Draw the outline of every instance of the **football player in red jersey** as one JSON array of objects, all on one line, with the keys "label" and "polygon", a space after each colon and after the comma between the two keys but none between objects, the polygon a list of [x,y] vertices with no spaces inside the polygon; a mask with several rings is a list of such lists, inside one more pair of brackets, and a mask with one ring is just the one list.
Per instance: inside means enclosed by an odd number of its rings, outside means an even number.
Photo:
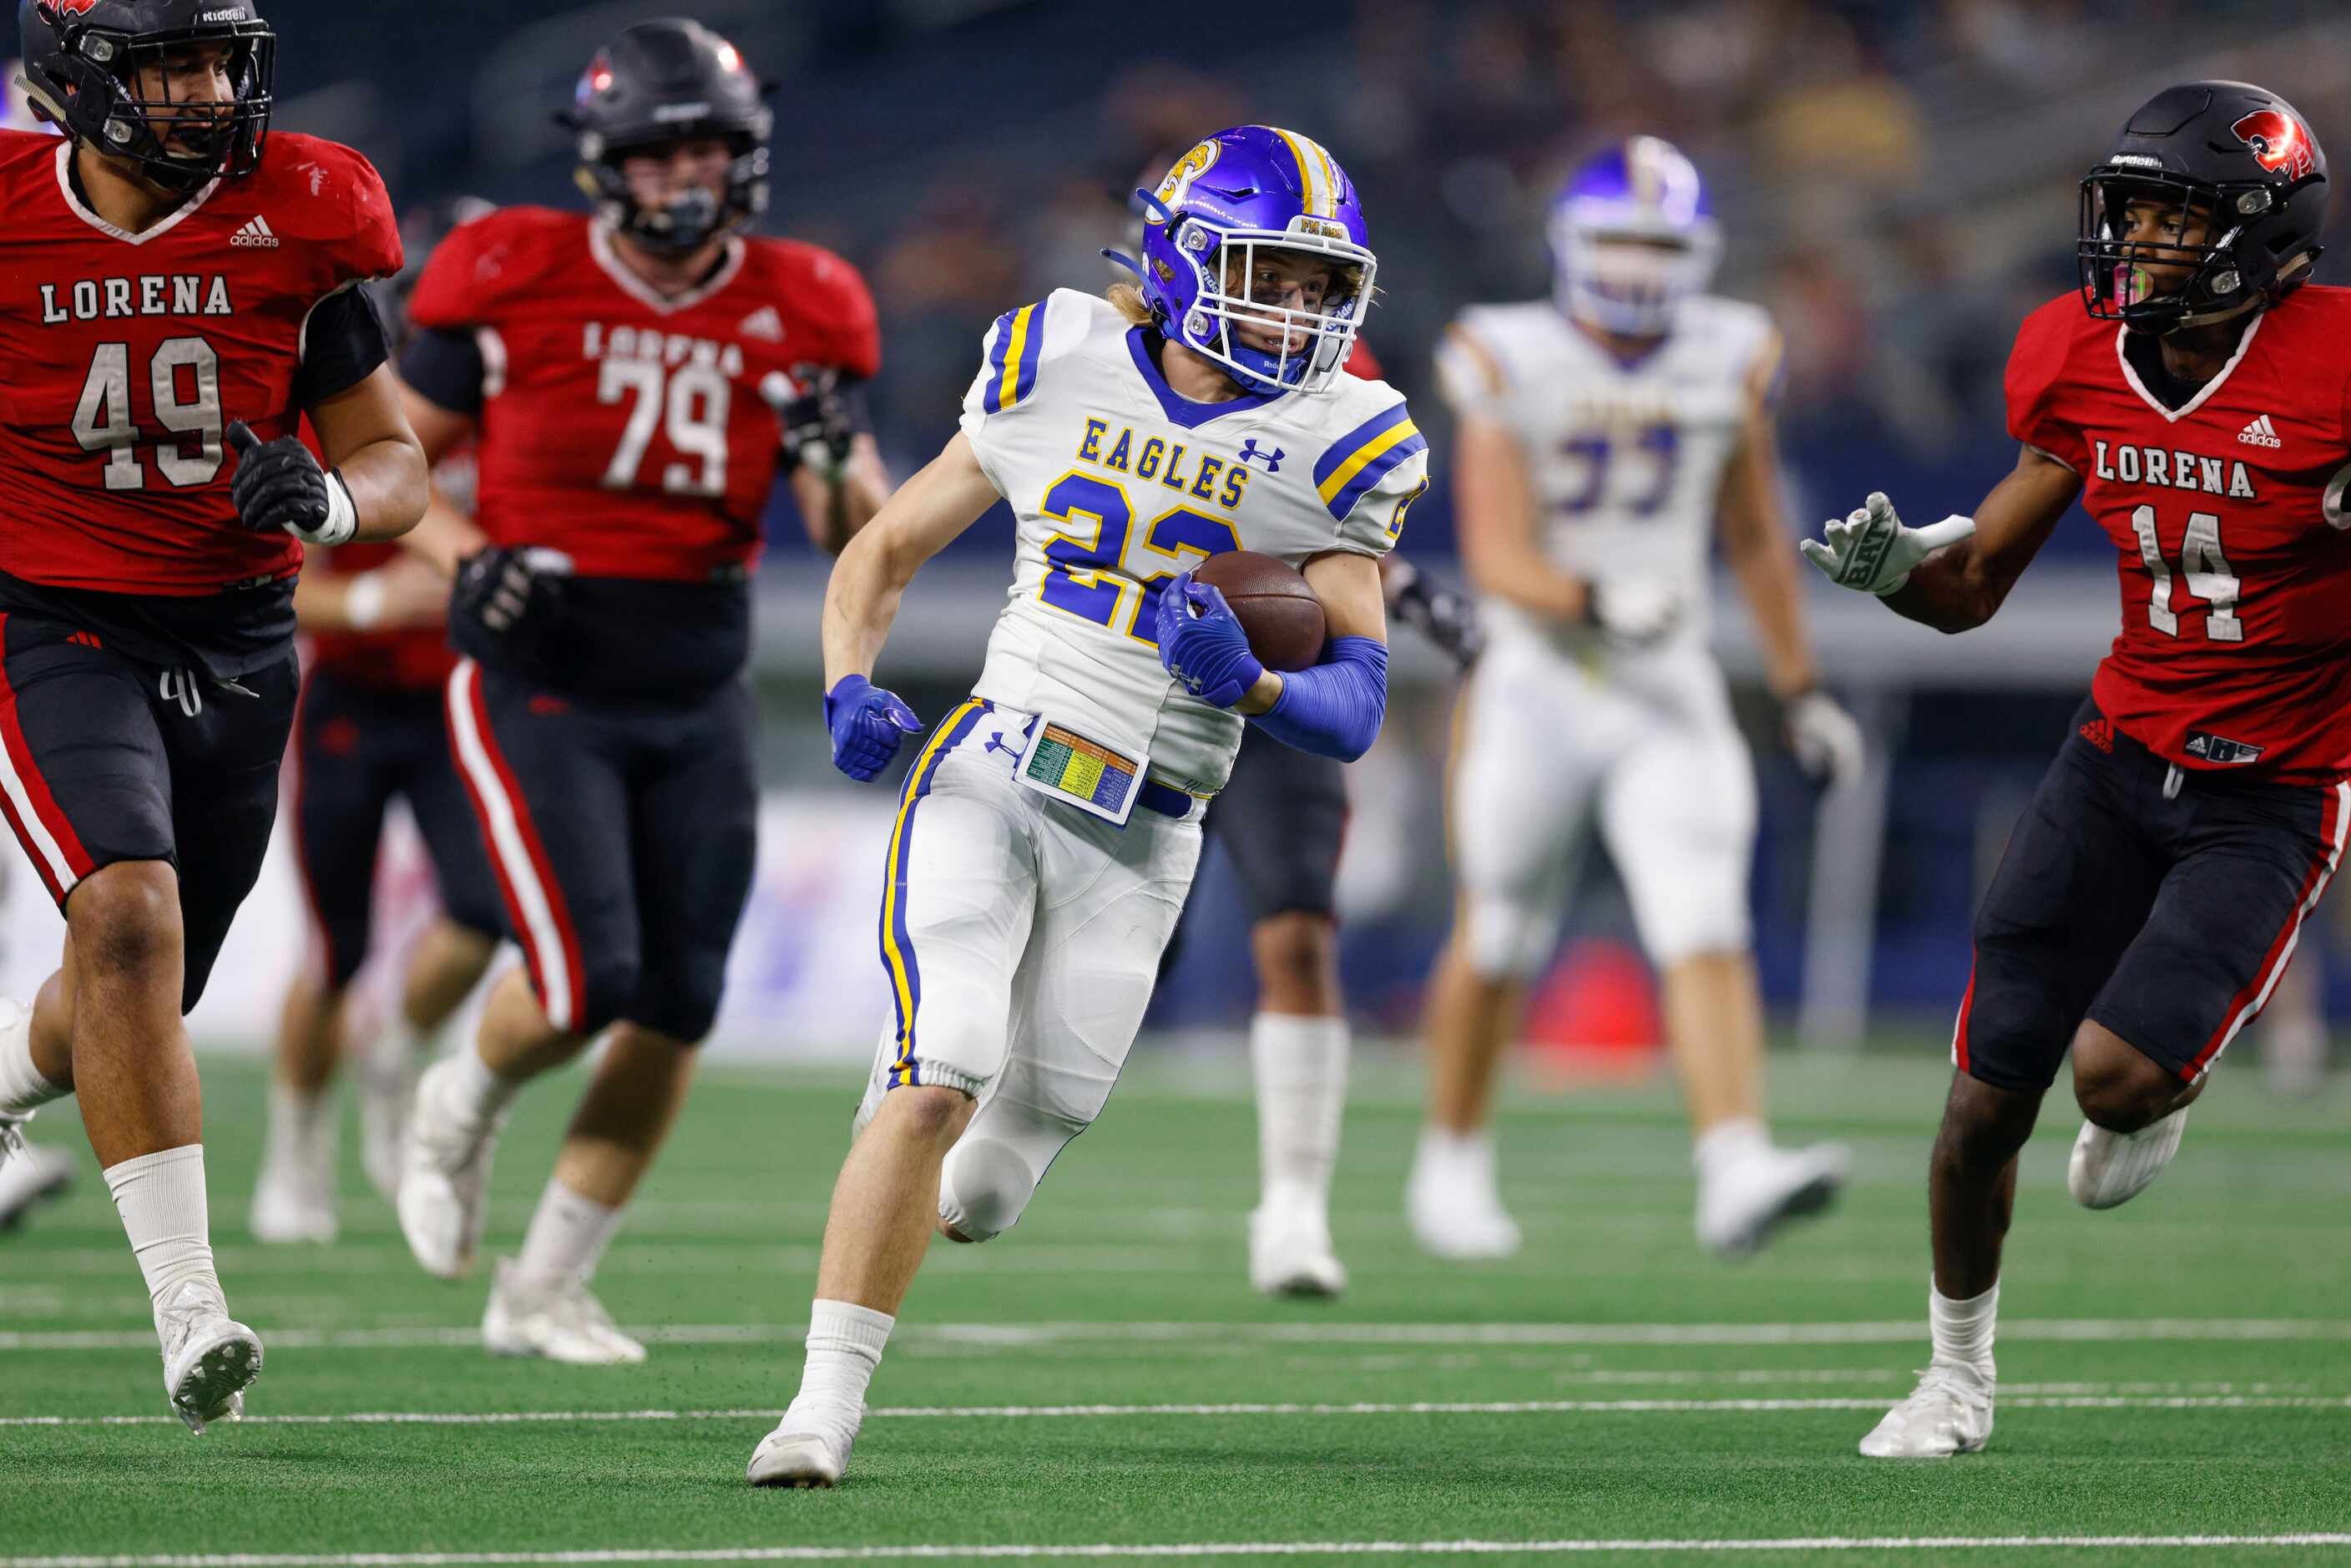
[{"label": "football player in red jersey", "polygon": [[[381,327],[360,283],[399,270],[400,239],[381,179],[355,152],[304,135],[269,134],[275,37],[249,0],[26,0],[19,11],[29,97],[63,137],[0,131],[0,196],[11,218],[0,246],[0,414],[11,434],[0,447],[0,810],[66,915],[65,960],[29,1011],[0,1002],[0,1136],[37,1104],[72,1092],[152,1294],[172,1406],[193,1429],[236,1416],[263,1354],[253,1331],[230,1320],[209,1247],[198,1079],[181,1017],[201,996],[233,915],[256,879],[270,833],[297,685],[291,600],[304,545],[391,538],[413,526],[426,505],[426,465],[402,410]],[[323,463],[295,434],[305,416],[318,434]]]},{"label": "football player in red jersey", "polygon": [[2351,805],[2351,291],[2308,286],[2326,203],[2326,163],[2304,120],[2276,95],[2241,82],[2200,81],[2169,89],[2138,109],[2082,187],[2081,291],[2042,307],[2021,329],[2006,377],[2011,432],[2023,445],[2015,469],[1969,517],[1908,529],[1880,494],[1803,550],[1840,585],[1878,593],[1894,612],[1950,633],[1983,624],[2077,497],[2117,548],[2123,625],[2067,740],[2017,829],[1975,920],[1974,967],[1954,1031],[1955,1074],[1930,1166],[1933,1360],[1920,1385],[1860,1445],[1870,1457],[1942,1457],[1981,1448],[1992,1427],[1993,1337],[2001,1246],[2013,1205],[2017,1156],[2070,1044],[2074,1095],[2085,1117],[2067,1174],[2072,1196],[2093,1209],[2123,1203],[2157,1176],[2178,1149],[2185,1113],[2218,1056],[2267,1000],[2341,857]]},{"label": "football player in red jersey", "polygon": [[696,1045],[716,1017],[725,962],[753,873],[756,797],[745,668],[762,508],[783,474],[820,543],[842,540],[878,508],[887,488],[870,437],[856,429],[852,387],[879,369],[878,331],[871,298],[853,267],[814,246],[742,235],[766,202],[770,121],[758,80],[732,45],[694,22],[671,19],[630,27],[589,64],[570,116],[595,215],[514,208],[458,229],[434,256],[411,304],[419,334],[402,363],[428,452],[479,433],[479,525],[490,544],[460,569],[451,632],[465,658],[448,685],[450,731],[528,967],[492,988],[477,1041],[425,1072],[413,1113],[397,1206],[412,1251],[431,1273],[455,1278],[475,1262],[497,1127],[522,1082],[571,1058],[609,1025],[612,1033],[517,1260],[497,1268],[484,1330],[492,1351],[589,1363],[642,1360],[587,1291],[590,1277],[684,1097]]}]

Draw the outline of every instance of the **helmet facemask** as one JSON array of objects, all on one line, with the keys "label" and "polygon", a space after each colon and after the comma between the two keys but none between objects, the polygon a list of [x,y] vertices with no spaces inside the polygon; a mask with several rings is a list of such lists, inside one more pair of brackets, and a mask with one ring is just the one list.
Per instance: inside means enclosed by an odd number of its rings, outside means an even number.
[{"label": "helmet facemask", "polygon": [[[1376,260],[1371,250],[1350,240],[1337,222],[1298,217],[1287,231],[1221,228],[1195,218],[1176,217],[1173,250],[1193,273],[1194,302],[1168,329],[1184,345],[1223,367],[1250,392],[1323,394],[1331,390],[1353,351],[1365,307],[1374,295]],[[1314,309],[1284,303],[1292,293],[1279,281],[1291,270],[1279,264],[1303,261],[1328,269],[1332,282]],[[1270,271],[1276,287],[1269,291],[1260,275]]]},{"label": "helmet facemask", "polygon": [[[259,166],[274,105],[275,34],[259,19],[133,36],[71,21],[46,5],[40,13],[54,31],[57,47],[37,72],[28,59],[25,86],[42,114],[110,158],[135,164],[141,177],[162,190],[190,193],[218,178],[240,178]],[[172,67],[193,50],[225,48],[232,96],[225,101],[198,104],[172,96]],[[152,94],[141,89],[141,78],[152,80]]]},{"label": "helmet facemask", "polygon": [[1720,257],[1720,235],[1709,219],[1685,225],[1595,221],[1570,205],[1555,218],[1551,240],[1559,264],[1559,304],[1573,318],[1598,329],[1628,337],[1661,337],[1672,329],[1684,301],[1705,291],[1711,282]]},{"label": "helmet facemask", "polygon": [[[2283,258],[2243,256],[2251,227],[2274,211],[2276,197],[2267,186],[2217,187],[2154,171],[2101,169],[2082,181],[2077,261],[2081,292],[2089,315],[2158,334],[2230,320],[2259,307],[2305,277],[2316,249]],[[2158,210],[2154,237],[2139,237],[2129,214],[2134,204]]]},{"label": "helmet facemask", "polygon": [[[770,156],[765,127],[747,131],[687,127],[659,141],[613,147],[590,133],[583,137],[580,184],[595,200],[613,227],[649,249],[669,255],[689,255],[715,237],[746,228],[768,209]],[[726,142],[731,157],[723,193],[700,185],[676,192],[657,207],[642,204],[631,187],[623,164],[632,156],[661,156],[681,142],[707,139]]]}]

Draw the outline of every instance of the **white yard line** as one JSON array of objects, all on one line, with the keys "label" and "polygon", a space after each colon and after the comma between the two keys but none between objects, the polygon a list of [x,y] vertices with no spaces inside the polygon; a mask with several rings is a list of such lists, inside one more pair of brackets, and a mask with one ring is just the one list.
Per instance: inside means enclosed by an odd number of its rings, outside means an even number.
[{"label": "white yard line", "polygon": [[[1732,1323],[1407,1323],[1167,1322],[1096,1322],[912,1323],[897,1329],[895,1338],[998,1350],[1051,1347],[1070,1343],[1171,1344],[1250,1343],[1295,1345],[1707,1346],[1924,1344],[1928,1336],[1926,1323],[1908,1321]],[[2001,1324],[2001,1343],[2332,1342],[2351,1339],[2351,1321],[2260,1319],[2021,1319]],[[273,1328],[264,1323],[262,1336],[271,1350],[478,1348],[476,1326],[407,1326],[326,1330]],[[626,1331],[643,1341],[679,1345],[798,1343],[805,1338],[806,1323],[636,1324]],[[0,1353],[154,1350],[152,1333],[143,1330],[0,1332]]]},{"label": "white yard line", "polygon": [[1841,1537],[1724,1539],[1604,1539],[1196,1542],[1068,1545],[757,1546],[703,1549],[643,1548],[531,1552],[63,1555],[0,1558],[0,1568],[456,1568],[475,1563],[498,1568],[636,1563],[720,1563],[959,1560],[1131,1560],[1260,1556],[1418,1556],[1629,1553],[1768,1553],[1795,1552],[1959,1552],[1985,1550],[2188,1549],[2351,1546],[2351,1533],[2311,1533],[2245,1535]]},{"label": "white yard line", "polygon": [[[1166,1403],[1131,1405],[887,1406],[868,1409],[867,1419],[1102,1419],[1177,1417],[1786,1413],[1882,1410],[1886,1396],[1771,1398],[1765,1397],[1510,1401]],[[775,1407],[724,1409],[555,1410],[512,1412],[367,1412],[254,1416],[246,1418],[253,1425],[483,1427],[514,1425],[768,1421],[777,1415]],[[2144,1395],[2076,1394],[2001,1396],[2002,1408],[2155,1410],[2351,1410],[2351,1396],[2276,1395]],[[143,1415],[0,1416],[0,1428],[172,1426],[177,1416]]]}]

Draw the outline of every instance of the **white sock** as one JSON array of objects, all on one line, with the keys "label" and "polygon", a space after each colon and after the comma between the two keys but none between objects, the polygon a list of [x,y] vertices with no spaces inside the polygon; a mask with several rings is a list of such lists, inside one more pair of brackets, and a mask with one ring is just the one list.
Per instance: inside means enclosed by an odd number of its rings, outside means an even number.
[{"label": "white sock", "polygon": [[501,1078],[483,1061],[476,1048],[469,1046],[456,1051],[450,1059],[457,1070],[450,1076],[448,1107],[473,1124],[492,1122],[502,1115],[520,1088],[520,1083]]},{"label": "white sock", "polygon": [[371,1054],[377,1061],[407,1069],[412,1062],[420,1065],[436,1055],[445,1023],[428,1030],[416,1025],[400,1008],[394,1008]]},{"label": "white sock", "polygon": [[54,1083],[42,1073],[32,1059],[30,1042],[32,1010],[27,1007],[15,1027],[0,1028],[0,1113],[26,1113],[70,1094],[70,1090]]},{"label": "white sock", "polygon": [[809,1418],[835,1428],[846,1427],[845,1436],[852,1438],[863,1414],[865,1395],[894,1325],[894,1316],[847,1302],[821,1299],[812,1301],[802,1385],[787,1415]]},{"label": "white sock", "polygon": [[1456,1134],[1436,1124],[1424,1124],[1416,1152],[1414,1176],[1453,1185],[1471,1183],[1491,1189],[1497,1186],[1495,1145],[1489,1129],[1482,1127],[1468,1134]]},{"label": "white sock", "polygon": [[1935,1362],[1963,1364],[1978,1371],[1988,1380],[1994,1375],[1993,1343],[1999,1293],[1998,1283],[1975,1298],[1958,1301],[1944,1296],[1930,1281],[1930,1328]]},{"label": "white sock", "polygon": [[208,1234],[208,1209],[202,1145],[191,1145],[128,1160],[106,1168],[103,1173],[153,1302],[161,1304],[172,1291],[192,1281],[218,1295],[220,1291]]},{"label": "white sock", "polygon": [[1309,1202],[1317,1207],[1326,1207],[1340,1144],[1350,1047],[1349,1030],[1343,1019],[1259,1013],[1251,1023],[1250,1042],[1257,1092],[1262,1192],[1269,1207],[1280,1202]]},{"label": "white sock", "polygon": [[264,1170],[299,1171],[323,1165],[331,1170],[336,1126],[336,1103],[331,1094],[324,1091],[307,1092],[273,1079],[269,1090],[269,1113]]},{"label": "white sock", "polygon": [[1707,1129],[1693,1140],[1693,1162],[1702,1180],[1713,1179],[1759,1155],[1769,1152],[1771,1146],[1766,1124],[1759,1119],[1749,1117],[1723,1121]]},{"label": "white sock", "polygon": [[533,1288],[561,1291],[583,1284],[593,1275],[609,1243],[620,1228],[625,1210],[606,1206],[575,1193],[559,1180],[549,1180],[530,1223],[517,1262],[517,1275]]}]

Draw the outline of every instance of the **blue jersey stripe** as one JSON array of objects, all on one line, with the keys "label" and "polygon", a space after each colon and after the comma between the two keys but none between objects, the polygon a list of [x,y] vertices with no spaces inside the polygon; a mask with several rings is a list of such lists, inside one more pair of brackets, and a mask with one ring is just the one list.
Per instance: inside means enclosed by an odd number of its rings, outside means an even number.
[{"label": "blue jersey stripe", "polygon": [[1426,451],[1428,444],[1425,436],[1416,434],[1395,444],[1356,474],[1332,502],[1330,507],[1333,517],[1343,520],[1366,494],[1370,493],[1387,475],[1414,455]]},{"label": "blue jersey stripe", "polygon": [[1409,417],[1406,402],[1399,402],[1335,442],[1315,466],[1314,476],[1318,488],[1360,450],[1384,433]]}]

